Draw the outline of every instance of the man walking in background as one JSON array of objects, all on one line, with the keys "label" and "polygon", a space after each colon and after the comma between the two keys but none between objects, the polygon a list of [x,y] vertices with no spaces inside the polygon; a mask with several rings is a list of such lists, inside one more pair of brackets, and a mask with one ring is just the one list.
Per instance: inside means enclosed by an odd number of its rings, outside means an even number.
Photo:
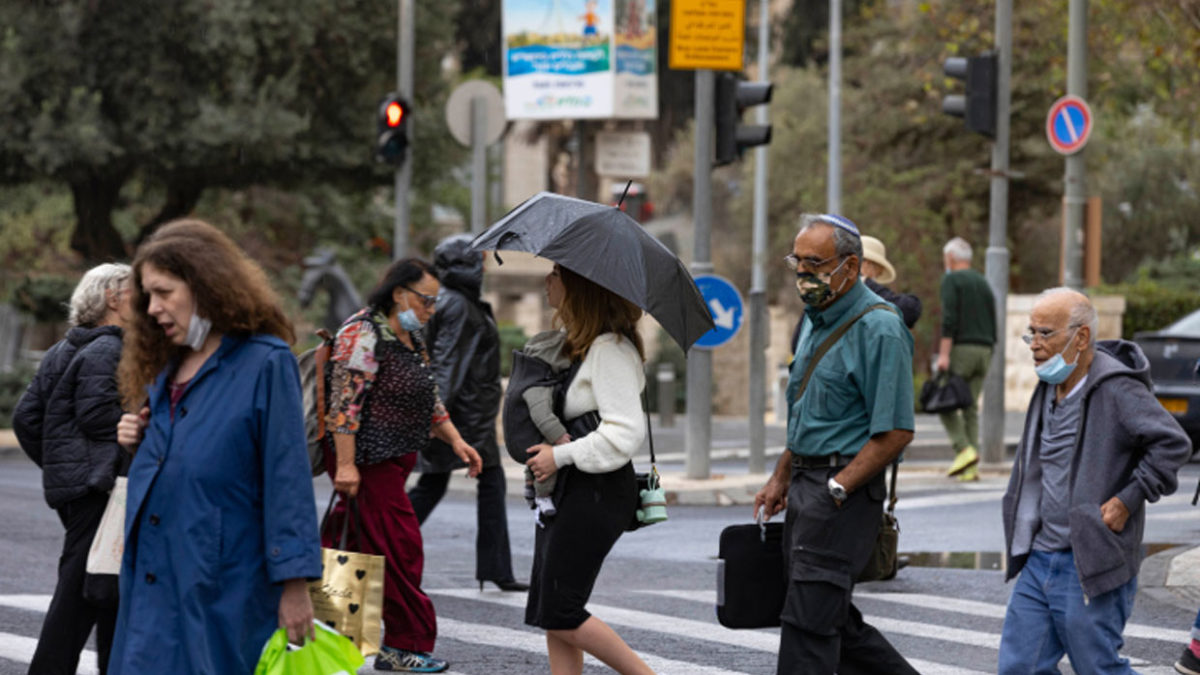
[{"label": "man walking in background", "polygon": [[964,378],[971,392],[971,403],[966,408],[940,414],[940,418],[956,454],[947,476],[958,476],[961,481],[978,480],[978,400],[989,366],[996,337],[996,317],[994,296],[985,278],[971,268],[972,248],[964,238],[954,237],[943,248],[945,271],[940,290],[942,306],[942,332],[936,366],[938,371],[946,371]]}]

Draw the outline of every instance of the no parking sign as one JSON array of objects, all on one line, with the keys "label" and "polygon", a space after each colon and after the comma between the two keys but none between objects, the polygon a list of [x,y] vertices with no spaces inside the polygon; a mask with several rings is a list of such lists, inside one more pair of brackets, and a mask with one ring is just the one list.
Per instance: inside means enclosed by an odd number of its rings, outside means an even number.
[{"label": "no parking sign", "polygon": [[1057,100],[1051,107],[1047,118],[1046,127],[1047,138],[1055,151],[1064,155],[1074,154],[1083,148],[1089,138],[1093,124],[1092,114],[1088,105],[1081,97],[1069,95]]}]

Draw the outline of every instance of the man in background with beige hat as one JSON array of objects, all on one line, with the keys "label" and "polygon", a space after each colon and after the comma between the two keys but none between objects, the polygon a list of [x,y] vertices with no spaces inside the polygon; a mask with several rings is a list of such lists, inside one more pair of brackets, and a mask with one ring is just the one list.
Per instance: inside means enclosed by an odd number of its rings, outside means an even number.
[{"label": "man in background with beige hat", "polygon": [[922,302],[916,295],[897,293],[886,287],[896,279],[895,269],[887,259],[885,245],[877,238],[864,235],[861,238],[863,249],[863,260],[861,266],[861,274],[868,288],[887,301],[893,304],[900,310],[904,323],[910,330],[922,314]]}]

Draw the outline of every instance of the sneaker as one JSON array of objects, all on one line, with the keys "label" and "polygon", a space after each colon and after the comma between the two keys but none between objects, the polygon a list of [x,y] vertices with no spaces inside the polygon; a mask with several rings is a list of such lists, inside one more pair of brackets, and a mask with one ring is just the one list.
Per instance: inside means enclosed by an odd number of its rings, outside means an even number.
[{"label": "sneaker", "polygon": [[979,479],[977,464],[969,467],[963,471],[958,476],[958,480],[961,482],[971,482],[980,480]]},{"label": "sneaker", "polygon": [[443,672],[449,668],[449,662],[434,657],[428,653],[410,651],[383,646],[375,657],[374,669],[380,671],[431,673]]},{"label": "sneaker", "polygon": [[958,452],[952,465],[947,472],[946,476],[954,476],[959,474],[967,469],[976,465],[979,461],[979,456],[977,450],[972,446],[969,445]]},{"label": "sneaker", "polygon": [[1200,675],[1200,660],[1191,652],[1190,648],[1185,648],[1182,655],[1174,665],[1174,669],[1179,673],[1186,675]]}]

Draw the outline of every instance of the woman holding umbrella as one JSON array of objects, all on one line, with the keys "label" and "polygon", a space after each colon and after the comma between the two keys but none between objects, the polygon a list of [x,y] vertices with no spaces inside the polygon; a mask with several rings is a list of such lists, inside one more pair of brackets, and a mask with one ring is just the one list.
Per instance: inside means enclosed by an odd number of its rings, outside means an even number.
[{"label": "woman holding umbrella", "polygon": [[557,514],[536,531],[533,567],[525,623],[546,629],[551,674],[581,674],[585,651],[623,675],[653,672],[609,626],[584,609],[603,561],[636,510],[637,492],[631,457],[643,442],[647,429],[639,397],[645,383],[643,368],[644,350],[635,325],[643,312],[635,304],[557,264],[546,278],[547,298],[566,334],[561,352],[578,368],[567,389],[562,411],[568,421],[596,411],[600,424],[590,432],[562,445],[539,444],[530,448],[528,465],[539,482],[558,474]]}]

